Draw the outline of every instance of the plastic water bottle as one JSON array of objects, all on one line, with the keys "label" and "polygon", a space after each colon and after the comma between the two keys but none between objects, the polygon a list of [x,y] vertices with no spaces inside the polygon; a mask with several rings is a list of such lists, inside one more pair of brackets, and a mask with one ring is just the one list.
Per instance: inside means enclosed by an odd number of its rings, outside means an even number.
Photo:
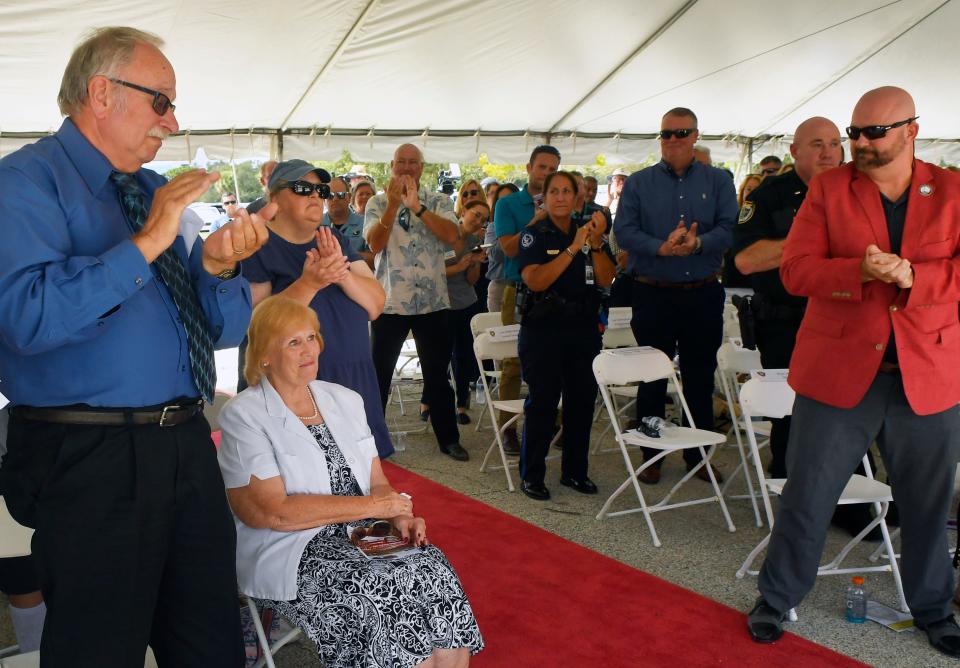
[{"label": "plastic water bottle", "polygon": [[478,380],[475,387],[475,403],[481,406],[486,403],[486,397],[483,386],[482,381]]},{"label": "plastic water bottle", "polygon": [[860,576],[855,576],[846,590],[846,618],[848,622],[855,623],[864,623],[866,620],[867,599],[864,587],[864,579]]}]

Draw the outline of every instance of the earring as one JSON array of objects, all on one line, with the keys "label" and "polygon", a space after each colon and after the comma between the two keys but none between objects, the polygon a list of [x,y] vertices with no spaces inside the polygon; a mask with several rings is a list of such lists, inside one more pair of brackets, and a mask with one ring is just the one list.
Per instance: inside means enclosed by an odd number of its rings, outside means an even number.
[{"label": "earring", "polygon": [[263,362],[262,365],[263,367],[267,367],[268,366],[268,362]]}]

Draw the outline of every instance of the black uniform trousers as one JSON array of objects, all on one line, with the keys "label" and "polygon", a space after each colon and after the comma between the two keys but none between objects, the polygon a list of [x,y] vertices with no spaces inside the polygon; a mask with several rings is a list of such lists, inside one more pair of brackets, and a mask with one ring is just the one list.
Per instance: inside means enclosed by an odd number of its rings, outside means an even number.
[{"label": "black uniform trousers", "polygon": [[[756,344],[761,356],[762,366],[767,369],[788,369],[795,345],[796,335],[800,325],[800,320],[765,318],[755,320]],[[790,415],[783,418],[771,419],[771,431],[770,440],[771,462],[769,466],[769,473],[772,478],[787,478],[786,454],[791,420]]]},{"label": "black uniform trousers", "polygon": [[[473,337],[470,323],[474,315],[481,312],[480,302],[476,302],[462,309],[450,309],[448,318],[452,341],[452,354],[450,362],[455,388],[456,404],[457,408],[470,408],[470,383],[479,380],[479,370],[473,348]],[[425,384],[421,398],[421,403],[429,406],[431,402]]]},{"label": "black uniform trousers", "polygon": [[[633,311],[631,326],[638,345],[656,347],[672,359],[678,352],[683,393],[697,428],[711,430],[714,426],[713,398],[716,357],[723,335],[724,290],[720,283],[712,282],[700,287],[688,290],[656,287],[636,282],[633,287]],[[667,380],[640,384],[636,404],[638,420],[647,416],[664,416]],[[685,449],[683,453],[688,469],[698,464],[702,457],[698,449]],[[644,456],[647,461],[657,455],[659,450],[644,448]],[[662,458],[655,466],[662,465]]]},{"label": "black uniform trousers", "polygon": [[459,432],[456,422],[453,390],[448,380],[447,371],[451,357],[453,338],[449,329],[449,311],[445,309],[425,314],[413,315],[381,314],[371,325],[371,342],[373,363],[377,376],[383,409],[386,409],[395,366],[408,333],[412,330],[423,376],[424,390],[430,400],[430,420],[439,445],[446,446],[459,443]]},{"label": "black uniform trousers", "polygon": [[546,471],[545,459],[553,436],[559,401],[563,400],[562,421],[564,443],[562,453],[561,476],[581,480],[587,477],[589,443],[597,386],[592,370],[592,362],[601,349],[601,336],[596,322],[549,327],[521,325],[518,344],[522,376],[528,387],[528,396],[524,403],[524,424],[520,460],[521,479],[534,484],[543,484]]},{"label": "black uniform trousers", "polygon": [[41,646],[42,668],[142,668],[148,642],[161,667],[242,667],[245,661],[237,595],[235,530],[207,421],[200,414],[178,426],[89,426],[57,424],[21,419],[14,410],[11,417],[7,451],[0,477],[10,512],[20,522],[36,528],[31,547],[47,611]]},{"label": "black uniform trousers", "polygon": [[900,512],[901,540],[901,569],[906,600],[917,622],[925,625],[950,615],[954,581],[945,528],[951,509],[955,472],[960,450],[960,410],[955,406],[934,415],[917,416],[908,405],[899,373],[878,373],[864,398],[852,409],[841,409],[798,395],[794,406],[788,458],[789,478],[782,494],[766,558],[759,576],[758,588],[768,603],[781,612],[797,606],[814,585],[830,519],[839,496],[872,442],[876,440],[889,475],[893,496]]}]

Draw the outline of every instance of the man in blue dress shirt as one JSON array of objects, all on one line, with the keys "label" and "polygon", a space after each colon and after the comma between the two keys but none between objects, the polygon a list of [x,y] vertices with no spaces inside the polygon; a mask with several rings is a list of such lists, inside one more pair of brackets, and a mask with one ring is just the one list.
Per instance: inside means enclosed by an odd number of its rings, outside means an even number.
[{"label": "man in blue dress shirt", "polygon": [[141,166],[154,159],[166,135],[179,129],[174,113],[176,78],[156,36],[129,28],[98,29],[75,50],[65,71],[57,103],[67,117],[58,132],[0,160],[0,390],[12,403],[7,453],[0,471],[0,486],[13,516],[36,529],[32,547],[48,612],[41,647],[41,666],[142,667],[148,642],[162,666],[240,666],[244,659],[236,599],[235,533],[200,397],[211,401],[215,380],[212,348],[235,346],[242,337],[251,313],[250,287],[237,273],[237,262],[253,253],[267,237],[262,219],[238,210],[236,219],[203,241],[180,234],[181,213],[220,177],[197,169],[169,181]]},{"label": "man in blue dress shirt", "polygon": [[[714,419],[712,402],[717,351],[722,341],[724,291],[718,279],[724,251],[732,244],[732,228],[738,213],[736,193],[731,178],[723,170],[696,162],[693,148],[699,136],[696,115],[687,108],[674,108],[662,117],[660,137],[662,161],[630,176],[624,186],[614,226],[616,241],[629,255],[628,273],[634,278],[632,329],[639,345],[650,345],[663,351],[671,358],[679,351],[683,392],[697,428],[713,429]],[[637,417],[664,416],[666,381],[640,385],[637,405]],[[640,480],[651,485],[659,481],[660,469],[654,464],[641,474]],[[688,470],[700,462],[699,450],[683,450]],[[706,468],[700,468],[696,476],[709,482]],[[657,450],[645,450],[645,458],[653,458]]]}]

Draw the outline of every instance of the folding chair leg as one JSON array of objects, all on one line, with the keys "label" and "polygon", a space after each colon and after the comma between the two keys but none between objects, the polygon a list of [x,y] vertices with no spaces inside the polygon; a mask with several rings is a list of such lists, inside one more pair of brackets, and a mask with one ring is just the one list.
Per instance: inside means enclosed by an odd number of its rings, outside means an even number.
[{"label": "folding chair leg", "polygon": [[259,612],[252,598],[247,597],[247,607],[250,612],[263,655],[260,661],[256,662],[260,665],[264,665],[261,661],[263,661],[268,668],[276,668],[272,655],[271,649],[260,619]]},{"label": "folding chair leg", "polygon": [[748,570],[758,555],[765,549],[768,544],[772,534],[768,533],[749,554],[744,562],[736,573],[736,578],[741,579],[747,574],[755,575],[758,573]]},{"label": "folding chair leg", "polygon": [[705,452],[702,445],[698,448],[703,458],[703,464],[706,468],[712,485],[717,496],[717,500],[720,506],[730,532],[735,532],[736,530],[724,501],[723,495],[718,484],[710,461],[715,452],[717,445],[710,446],[709,455]]},{"label": "folding chair leg", "polygon": [[[882,542],[869,557],[869,561],[875,562],[882,556],[886,556],[886,545]],[[900,535],[900,529],[898,526],[894,531],[890,532],[891,541],[895,540]],[[895,557],[899,557],[899,553],[895,553]]]}]

